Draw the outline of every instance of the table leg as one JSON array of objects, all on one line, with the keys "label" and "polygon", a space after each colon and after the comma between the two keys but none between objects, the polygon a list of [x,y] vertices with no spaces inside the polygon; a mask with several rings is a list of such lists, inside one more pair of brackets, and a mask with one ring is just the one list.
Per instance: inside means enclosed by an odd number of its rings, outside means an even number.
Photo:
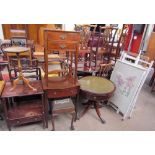
[{"label": "table leg", "polygon": [[[81,115],[80,117],[83,117],[86,113],[91,107],[91,105],[92,104],[88,103]],[[89,101],[88,100],[88,102],[89,102]]]},{"label": "table leg", "polygon": [[7,108],[7,104],[6,106],[7,102],[7,99],[3,99],[3,101],[2,101],[5,114],[5,117],[7,125],[9,131],[11,131],[11,128],[10,123],[8,119],[8,114],[7,110],[8,112]]},{"label": "table leg", "polygon": [[29,80],[24,77],[22,77],[22,78],[24,82],[31,90],[36,91],[38,90],[36,89],[30,85],[30,84]]},{"label": "table leg", "polygon": [[101,114],[99,108],[99,103],[98,102],[94,102],[94,107],[98,116],[100,119],[102,123],[106,123],[106,122],[103,118],[102,120]]},{"label": "table leg", "polygon": [[20,78],[19,77],[13,81],[13,87],[9,90],[12,91],[16,88],[17,83],[19,82]]},{"label": "table leg", "polygon": [[23,80],[23,81],[31,90],[36,91],[38,91],[30,85],[29,80],[25,78],[22,72],[22,65],[21,65],[19,53],[17,53],[18,65],[19,75],[17,79],[13,81],[13,87],[9,90],[12,91],[16,88],[17,83],[21,80]]},{"label": "table leg", "polygon": [[45,124],[46,120],[45,115],[45,108],[44,99],[44,95],[42,93],[41,97],[43,109],[41,110],[43,110],[42,113],[43,124],[43,128],[45,128]]},{"label": "table leg", "polygon": [[46,128],[48,128],[48,102],[47,93],[45,91],[44,97],[45,111],[45,116],[46,124]]}]

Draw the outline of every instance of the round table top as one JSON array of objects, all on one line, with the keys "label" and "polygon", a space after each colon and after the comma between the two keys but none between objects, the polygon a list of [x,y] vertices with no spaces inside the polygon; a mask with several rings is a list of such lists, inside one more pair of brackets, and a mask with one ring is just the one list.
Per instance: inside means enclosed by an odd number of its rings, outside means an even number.
[{"label": "round table top", "polygon": [[88,77],[81,78],[79,81],[80,85],[80,89],[83,91],[84,91],[100,95],[100,94],[102,95],[111,93],[115,90],[115,86],[113,82],[107,79],[102,77],[92,76],[86,76]]},{"label": "round table top", "polygon": [[4,49],[5,52],[10,53],[18,53],[25,52],[30,50],[30,48],[24,47],[20,47],[14,46],[16,47],[8,47]]}]

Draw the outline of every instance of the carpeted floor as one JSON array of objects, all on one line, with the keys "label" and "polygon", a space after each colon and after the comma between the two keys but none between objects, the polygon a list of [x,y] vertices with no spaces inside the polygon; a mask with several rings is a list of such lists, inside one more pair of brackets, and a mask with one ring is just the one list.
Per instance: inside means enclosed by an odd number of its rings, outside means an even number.
[{"label": "carpeted floor", "polygon": [[[150,79],[151,73],[150,75],[146,81],[138,98],[136,105],[136,107],[134,111],[131,119],[127,119],[123,121],[122,122],[122,117],[119,113],[118,115],[115,110],[109,106],[105,106],[100,109],[103,117],[106,121],[106,124],[101,124],[96,114],[94,109],[92,109],[81,118],[81,119],[74,123],[75,127],[75,131],[151,131],[155,130],[155,92],[153,93],[150,92],[151,88],[148,86],[148,82]],[[67,114],[63,114],[55,118],[55,122],[56,130],[59,131],[68,131],[70,130],[70,126],[71,116]],[[51,130],[51,125],[50,116],[49,118],[49,128],[45,129],[43,129],[42,124],[41,122],[30,124],[25,125],[16,127],[12,127],[12,130],[15,131],[45,131]],[[4,131],[8,130],[5,121],[0,121],[0,130]],[[80,110],[84,107],[80,106]]]}]

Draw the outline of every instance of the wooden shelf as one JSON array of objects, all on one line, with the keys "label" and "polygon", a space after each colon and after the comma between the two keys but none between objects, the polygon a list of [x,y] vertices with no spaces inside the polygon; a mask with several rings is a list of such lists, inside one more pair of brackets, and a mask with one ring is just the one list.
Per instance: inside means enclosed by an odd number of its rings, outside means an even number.
[{"label": "wooden shelf", "polygon": [[21,105],[18,106],[10,109],[8,111],[8,119],[12,120],[16,119],[20,119],[24,118],[25,119],[27,117],[42,116],[43,112],[41,102],[40,103],[37,101],[32,100],[34,101],[30,102],[29,101],[26,105],[25,102],[22,106],[22,103],[20,103]]}]

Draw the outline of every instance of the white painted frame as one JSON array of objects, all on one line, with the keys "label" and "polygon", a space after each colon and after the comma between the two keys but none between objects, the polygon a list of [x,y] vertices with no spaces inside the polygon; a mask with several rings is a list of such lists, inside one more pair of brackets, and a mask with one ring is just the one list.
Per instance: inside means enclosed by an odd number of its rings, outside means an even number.
[{"label": "white painted frame", "polygon": [[[134,95],[133,96],[130,103],[129,104],[127,109],[126,112],[123,113],[123,120],[127,117],[129,117],[130,118],[133,112],[133,110],[135,106],[138,96],[145,81],[147,76],[148,76],[149,73],[154,62],[153,61],[149,62],[145,61],[140,59],[141,51],[137,57],[134,57],[129,55],[125,52],[122,52],[122,54],[120,58],[119,63],[122,63],[123,66],[123,64],[132,66],[142,70],[143,72],[141,79],[139,82],[139,83]],[[143,63],[148,65],[148,67],[144,67],[138,63]],[[128,58],[132,60],[135,60],[135,62],[133,63],[129,61],[126,60],[126,58]],[[117,111],[118,114],[120,111],[120,106],[121,106],[120,104],[119,107],[115,108]],[[113,101],[112,100],[113,105],[117,106],[119,106],[114,104],[116,103]],[[114,75],[115,73],[115,67],[113,73]],[[110,101],[111,103],[111,100],[109,100]],[[117,65],[117,62],[116,63]]]}]

